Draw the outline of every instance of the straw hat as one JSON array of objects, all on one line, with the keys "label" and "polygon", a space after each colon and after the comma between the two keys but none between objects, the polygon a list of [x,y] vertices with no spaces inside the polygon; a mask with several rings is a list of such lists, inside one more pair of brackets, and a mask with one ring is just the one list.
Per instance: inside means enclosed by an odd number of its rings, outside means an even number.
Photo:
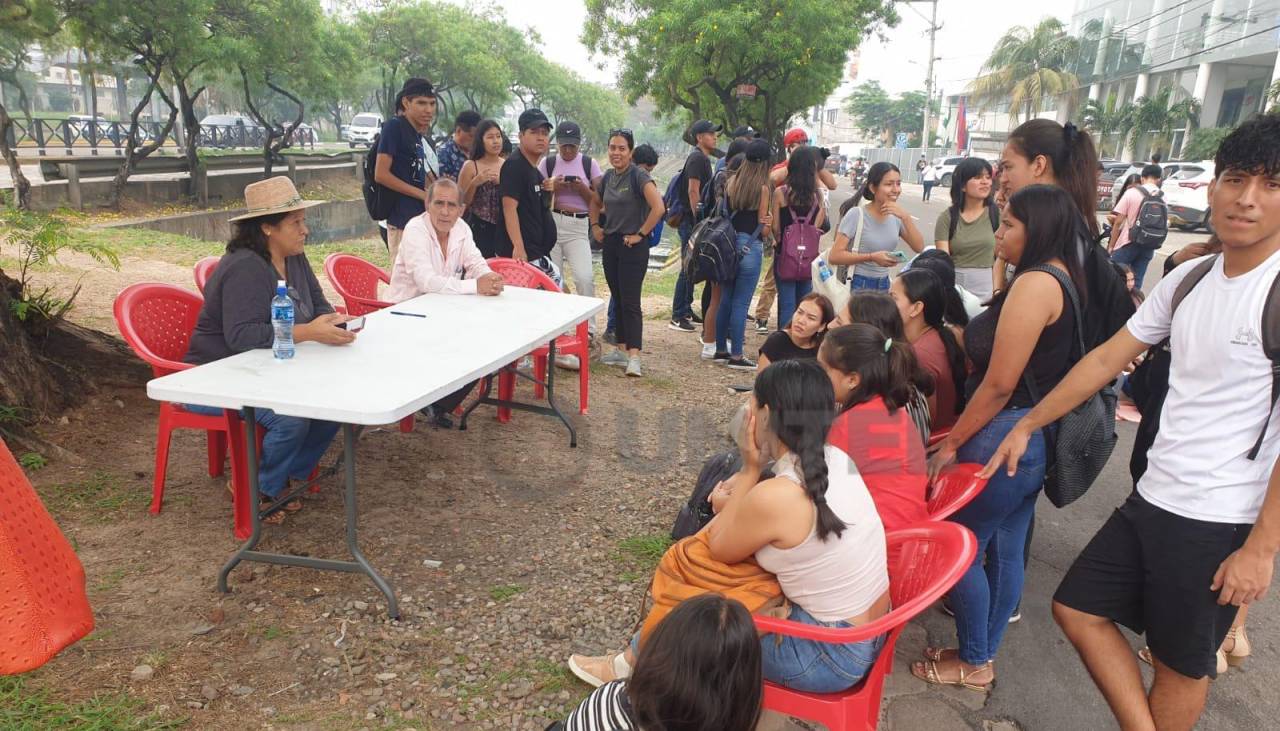
[{"label": "straw hat", "polygon": [[300,210],[320,204],[323,201],[302,200],[291,179],[283,175],[256,182],[246,186],[244,194],[247,212],[229,219],[230,223],[264,216]]}]

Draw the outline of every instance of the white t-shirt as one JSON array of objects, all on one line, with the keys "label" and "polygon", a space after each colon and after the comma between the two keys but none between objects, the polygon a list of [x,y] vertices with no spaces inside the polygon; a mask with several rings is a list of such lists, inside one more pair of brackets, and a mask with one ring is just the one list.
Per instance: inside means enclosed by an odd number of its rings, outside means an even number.
[{"label": "white t-shirt", "polygon": [[[1225,277],[1221,258],[1179,305],[1171,340],[1172,361],[1168,394],[1160,417],[1159,432],[1148,455],[1148,469],[1136,487],[1144,499],[1160,508],[1187,518],[1220,523],[1254,523],[1264,500],[1270,475],[1280,453],[1280,428],[1274,413],[1256,460],[1247,459],[1270,411],[1271,365],[1261,346],[1261,321],[1265,300],[1280,269],[1280,251],[1249,273],[1232,278]],[[1130,333],[1141,342],[1154,345],[1170,335],[1172,297],[1179,283],[1201,260],[1188,261],[1163,278],[1127,324]]]}]

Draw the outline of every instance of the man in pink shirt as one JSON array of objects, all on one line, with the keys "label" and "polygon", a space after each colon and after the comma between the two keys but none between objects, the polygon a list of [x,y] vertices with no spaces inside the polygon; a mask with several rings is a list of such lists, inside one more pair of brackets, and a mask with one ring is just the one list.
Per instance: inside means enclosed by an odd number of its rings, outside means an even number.
[{"label": "man in pink shirt", "polygon": [[[543,159],[538,167],[545,177],[555,179],[553,211],[557,233],[556,242],[550,254],[551,261],[564,273],[566,261],[571,271],[576,295],[594,296],[594,268],[588,229],[588,213],[592,199],[598,200],[595,190],[601,181],[603,173],[599,163],[581,154],[582,131],[576,122],[562,120],[555,130],[556,154]],[[561,356],[556,360],[564,367],[575,369],[576,356]],[[595,317],[588,320],[590,335],[594,337],[596,330]]]},{"label": "man in pink shirt", "polygon": [[[391,283],[384,296],[389,302],[400,302],[425,294],[476,294],[495,297],[503,291],[503,278],[491,271],[475,243],[469,225],[458,220],[461,212],[461,197],[458,185],[448,178],[440,178],[427,189],[426,213],[413,218],[406,226],[392,271]],[[460,405],[474,386],[474,380],[422,410],[423,416],[437,428],[452,429],[453,423],[450,413]]]},{"label": "man in pink shirt", "polygon": [[1141,183],[1127,190],[1112,211],[1112,229],[1109,249],[1113,263],[1129,265],[1134,274],[1135,288],[1141,289],[1146,270],[1155,253],[1154,249],[1137,246],[1130,246],[1130,232],[1148,195],[1154,196],[1161,195],[1160,183],[1163,171],[1159,165],[1151,164],[1145,166],[1141,172]]}]

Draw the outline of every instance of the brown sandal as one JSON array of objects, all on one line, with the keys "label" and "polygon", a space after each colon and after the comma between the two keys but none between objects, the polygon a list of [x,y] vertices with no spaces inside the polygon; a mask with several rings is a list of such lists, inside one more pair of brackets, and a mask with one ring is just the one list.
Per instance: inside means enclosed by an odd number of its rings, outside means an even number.
[{"label": "brown sandal", "polygon": [[944,648],[926,647],[922,653],[924,658],[936,662],[958,658],[958,649],[952,648]]},{"label": "brown sandal", "polygon": [[[281,525],[285,519],[285,513],[295,513],[303,508],[300,500],[293,500],[285,505],[282,510],[260,518],[262,523],[270,525]],[[259,512],[272,505],[274,501],[268,498],[263,498],[259,504]],[[230,498],[234,503],[235,495],[235,491],[232,484],[228,481],[227,488]]]},{"label": "brown sandal", "polygon": [[983,666],[974,670],[966,672],[959,664],[954,667],[958,672],[958,679],[944,679],[939,672],[938,662],[934,660],[927,660],[923,662],[913,663],[911,669],[912,675],[930,684],[960,687],[977,692],[990,692],[995,677],[985,683],[980,684],[969,680],[975,675],[984,671],[993,670],[992,663],[988,662]]}]

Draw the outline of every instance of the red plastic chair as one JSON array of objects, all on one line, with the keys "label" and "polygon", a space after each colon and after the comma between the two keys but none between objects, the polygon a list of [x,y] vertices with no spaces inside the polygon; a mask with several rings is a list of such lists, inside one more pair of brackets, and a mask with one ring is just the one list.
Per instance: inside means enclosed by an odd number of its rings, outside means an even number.
[{"label": "red plastic chair", "polygon": [[933,447],[945,439],[950,434],[951,428],[931,432],[928,441],[928,447]]},{"label": "red plastic chair", "polygon": [[988,481],[977,476],[983,465],[968,463],[952,464],[944,469],[934,482],[932,495],[927,499],[927,508],[930,520],[939,521],[947,519],[975,499],[985,488]]},{"label": "red plastic chair", "polygon": [[[324,264],[326,275],[332,285],[344,301],[344,313],[356,318],[389,307],[392,303],[377,300],[377,290],[379,282],[390,284],[390,276],[381,268],[359,257],[349,254],[335,253],[326,257]],[[405,433],[413,432],[415,420],[412,415],[400,420],[400,432]]]},{"label": "red plastic chair", "polygon": [[350,254],[337,253],[327,256],[323,265],[329,281],[344,301],[347,313],[353,317],[362,316],[387,307],[393,303],[377,300],[377,290],[379,282],[390,284],[390,276],[381,268],[359,257]]},{"label": "red plastic chair", "polygon": [[867,640],[888,633],[887,639],[876,661],[862,682],[847,691],[829,694],[804,693],[765,682],[763,707],[776,712],[822,723],[832,731],[873,731],[877,726],[884,681],[892,669],[896,642],[906,624],[954,586],[973,562],[977,549],[977,540],[967,528],[951,522],[928,522],[888,534],[890,590],[893,608],[887,615],[873,622],[855,628],[835,629],[758,616],[754,618],[757,628],[766,632],[831,643],[849,643]]},{"label": "red plastic chair", "polygon": [[194,279],[198,290],[203,294],[206,285],[220,261],[220,256],[209,256],[201,259],[194,265]]},{"label": "red plastic chair", "polygon": [[90,633],[94,626],[94,617],[86,595],[85,572],[76,554],[48,512],[4,442],[0,439],[0,676],[27,672],[42,665],[63,649]]},{"label": "red plastic chair", "polygon": [[[179,360],[186,353],[203,301],[200,295],[178,287],[156,283],[140,283],[128,287],[119,294],[114,303],[114,316],[122,336],[138,356],[152,367],[154,375],[158,377],[193,367]],[[222,475],[224,463],[230,450],[237,538],[248,538],[249,532],[248,480],[243,446],[241,420],[236,412],[228,411],[222,417],[192,413],[175,403],[161,402],[159,416],[151,513],[158,514],[162,506],[171,433],[178,428],[201,429],[207,431],[208,472],[213,478]]]},{"label": "red plastic chair", "polygon": [[[531,288],[557,292],[561,291],[552,279],[539,269],[527,263],[508,258],[499,257],[486,260],[490,269],[503,277],[505,284],[515,287]],[[577,325],[574,336],[560,336],[555,339],[557,354],[578,356],[579,361],[580,415],[588,413],[590,346],[588,324],[584,321]],[[549,347],[542,346],[529,353],[534,360],[535,397],[542,398],[549,362]],[[515,375],[505,368],[499,375],[499,398],[510,400],[514,396]],[[509,421],[510,409],[499,409],[499,421]]]}]

